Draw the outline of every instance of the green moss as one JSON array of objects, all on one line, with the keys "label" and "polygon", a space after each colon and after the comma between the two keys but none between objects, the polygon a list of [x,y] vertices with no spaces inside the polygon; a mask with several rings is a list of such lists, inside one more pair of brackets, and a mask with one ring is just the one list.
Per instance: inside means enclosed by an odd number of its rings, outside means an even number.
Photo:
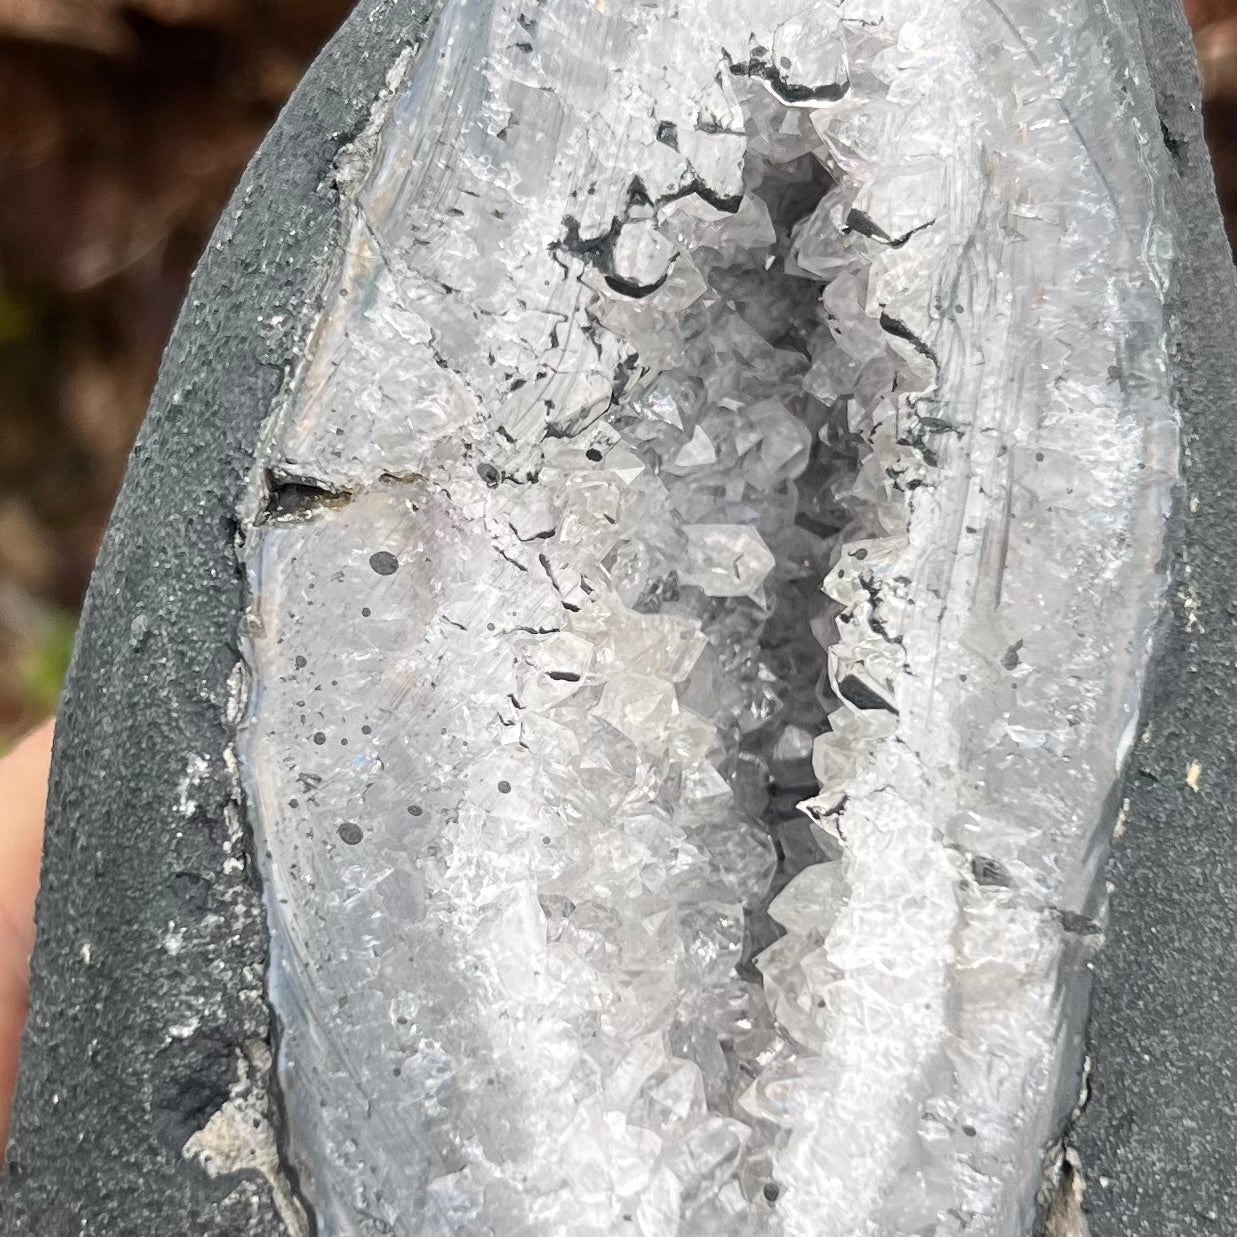
[{"label": "green moss", "polygon": [[32,712],[43,714],[50,713],[55,709],[72,650],[78,616],[68,611],[58,611],[51,615],[38,641],[30,646],[18,663],[18,686],[22,696]]}]

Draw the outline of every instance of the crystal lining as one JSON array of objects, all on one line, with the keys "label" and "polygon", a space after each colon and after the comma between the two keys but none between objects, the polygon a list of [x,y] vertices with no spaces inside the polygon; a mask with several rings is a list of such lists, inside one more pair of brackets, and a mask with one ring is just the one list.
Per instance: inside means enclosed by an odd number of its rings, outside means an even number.
[{"label": "crystal lining", "polygon": [[[935,1234],[1020,1231],[1059,1107],[1058,1072],[1078,985],[1102,800],[1122,753],[1159,586],[1153,570],[1171,470],[1152,214],[1142,166],[1106,168],[991,11],[871,3],[707,6],[453,4],[378,127],[373,167],[358,192],[334,299],[268,442],[264,469],[347,498],[297,516],[250,511],[251,683],[242,747],[272,922],[271,997],[283,1025],[279,1062],[292,1153],[323,1233]],[[1112,90],[1083,34],[1070,50],[1096,116]],[[1058,177],[1091,211],[1062,212]],[[1084,630],[1092,609],[1110,620],[1097,638]],[[1025,153],[1010,140],[1044,128]]]}]

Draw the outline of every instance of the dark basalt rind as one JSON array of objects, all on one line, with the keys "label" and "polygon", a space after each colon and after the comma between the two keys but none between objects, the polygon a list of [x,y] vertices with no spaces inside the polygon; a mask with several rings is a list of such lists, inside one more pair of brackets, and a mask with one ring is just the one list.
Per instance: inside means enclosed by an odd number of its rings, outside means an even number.
[{"label": "dark basalt rind", "polygon": [[[1202,125],[1192,44],[1182,11],[1174,0],[1134,0],[1129,6],[1138,16],[1166,146],[1174,157],[1176,176],[1164,186],[1173,210],[1175,257],[1167,303],[1175,404],[1182,423],[1182,508],[1173,539],[1172,608],[1144,705],[1145,729],[1131,756],[1124,794],[1129,800],[1124,833],[1115,843],[1107,877],[1115,884],[1104,946],[1097,960],[1090,1031],[1090,1099],[1070,1138],[1081,1154],[1092,1237],[1220,1236],[1231,1233],[1237,1209],[1237,1075],[1231,1026],[1237,1003],[1237,868],[1234,667],[1237,663],[1237,354],[1232,343],[1237,318],[1237,280],[1219,214]],[[1186,780],[1194,761],[1201,766],[1196,790]]]}]

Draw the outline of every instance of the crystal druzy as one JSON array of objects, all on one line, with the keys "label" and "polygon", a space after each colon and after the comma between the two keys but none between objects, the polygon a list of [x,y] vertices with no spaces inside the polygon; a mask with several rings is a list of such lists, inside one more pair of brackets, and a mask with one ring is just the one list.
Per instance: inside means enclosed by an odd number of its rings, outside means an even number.
[{"label": "crystal druzy", "polygon": [[447,2],[431,42],[398,66],[385,99],[338,175],[344,210],[340,265],[305,358],[268,433],[246,516],[250,588],[241,750],[271,926],[270,997],[280,1021],[278,1068],[290,1158],[322,1234],[872,1237],[1025,1233],[1048,1145],[1073,1101],[1088,952],[1098,939],[1097,840],[1135,716],[1176,449],[1166,387],[1149,123],[1116,85],[1121,38],[1076,3],[926,4],[884,0]]}]

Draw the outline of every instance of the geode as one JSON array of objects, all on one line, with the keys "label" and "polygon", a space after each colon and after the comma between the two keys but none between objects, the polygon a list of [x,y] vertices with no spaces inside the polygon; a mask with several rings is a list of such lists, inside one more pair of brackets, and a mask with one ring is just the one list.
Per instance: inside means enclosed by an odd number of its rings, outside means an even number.
[{"label": "geode", "polygon": [[238,747],[265,892],[288,1159],[321,1234],[829,1237],[1028,1232],[1045,1154],[1075,1099],[1089,960],[1101,936],[1106,808],[1133,736],[1150,635],[1163,597],[1163,534],[1177,467],[1161,300],[1169,237],[1157,205],[1158,120],[1115,70],[1128,31],[1081,2],[925,5],[907,0],[447,2],[428,43],[395,67],[387,96],[339,172],[346,228],[324,311],[265,436],[240,518],[249,591]]}]

